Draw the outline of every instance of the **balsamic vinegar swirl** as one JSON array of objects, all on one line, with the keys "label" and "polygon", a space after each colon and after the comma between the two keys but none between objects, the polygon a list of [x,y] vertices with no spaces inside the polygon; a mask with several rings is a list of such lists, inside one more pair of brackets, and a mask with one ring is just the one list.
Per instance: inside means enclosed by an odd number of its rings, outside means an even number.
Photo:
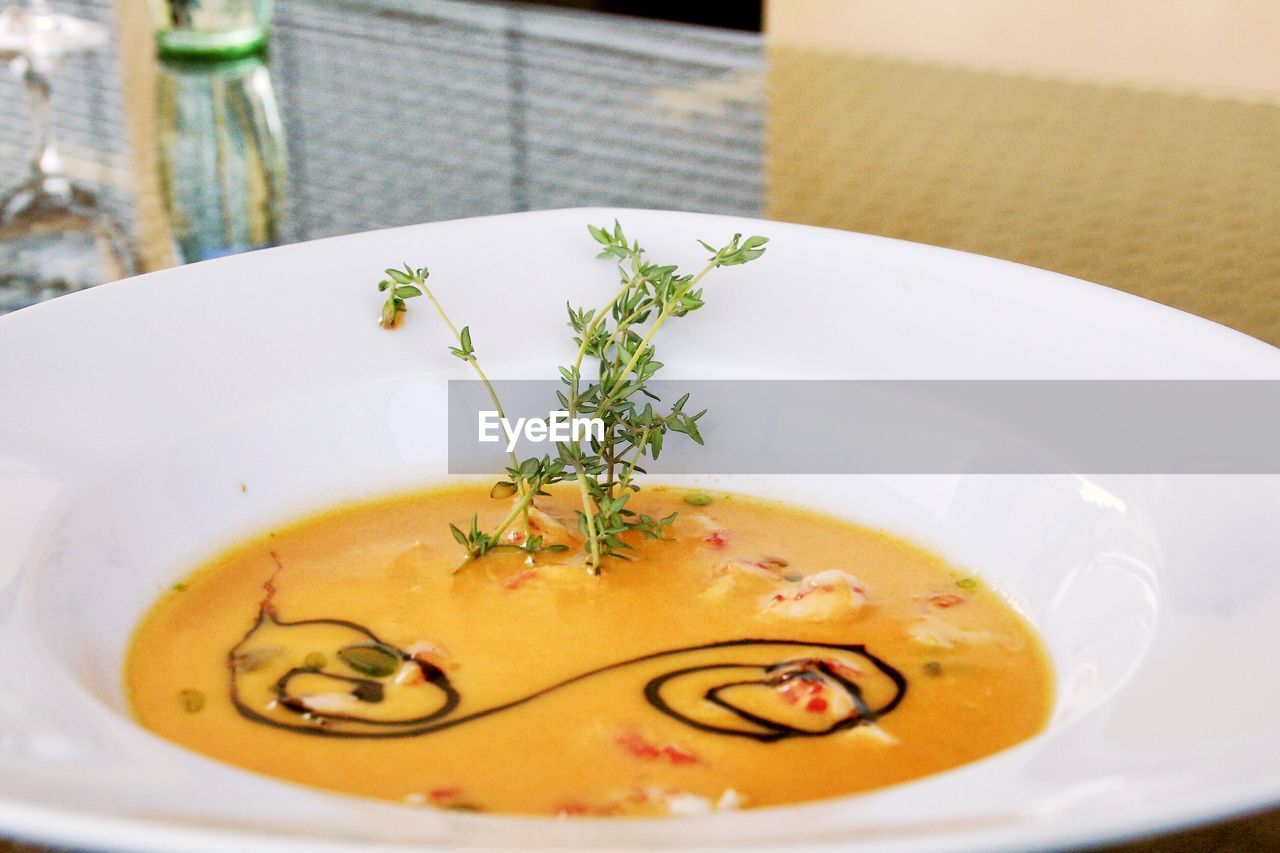
[{"label": "balsamic vinegar swirl", "polygon": [[[509,701],[459,714],[464,697],[440,666],[383,641],[370,628],[342,619],[281,620],[271,605],[264,603],[252,628],[226,656],[231,675],[230,698],[238,713],[251,721],[297,733],[330,738],[402,738],[428,735],[512,710],[581,681],[613,671],[690,658],[688,665],[677,665],[649,676],[640,689],[651,708],[685,725],[707,733],[771,743],[794,738],[817,738],[873,723],[899,706],[907,691],[907,681],[901,672],[860,645],[789,639],[750,638],[726,640],[661,650],[591,669]],[[834,718],[824,717],[808,728],[763,708],[789,684],[820,685],[847,704],[848,711]],[[281,646],[271,644],[283,632],[308,632],[313,645],[341,646],[319,666],[288,660]],[[355,647],[394,659],[395,671],[354,668],[342,655]],[[865,681],[876,681],[874,702],[863,685]],[[744,708],[744,698],[766,699]],[[323,692],[331,701],[321,704],[314,696]],[[405,668],[414,678],[406,685]]]}]

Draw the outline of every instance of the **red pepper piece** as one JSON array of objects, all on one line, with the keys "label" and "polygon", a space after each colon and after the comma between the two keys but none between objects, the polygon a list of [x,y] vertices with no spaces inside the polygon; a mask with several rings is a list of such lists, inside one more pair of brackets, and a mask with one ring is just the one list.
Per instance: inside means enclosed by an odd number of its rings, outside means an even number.
[{"label": "red pepper piece", "polygon": [[538,573],[536,568],[530,568],[522,571],[508,579],[504,584],[504,588],[511,590],[517,589],[524,583],[537,577]]},{"label": "red pepper piece", "polygon": [[647,741],[636,732],[627,732],[617,738],[617,743],[630,754],[638,758],[647,759],[657,759],[662,753],[660,749]]},{"label": "red pepper piece", "polygon": [[699,759],[696,755],[671,744],[667,744],[662,750],[665,755],[670,759],[673,764],[684,764],[697,763]]},{"label": "red pepper piece", "polygon": [[458,798],[461,794],[461,789],[458,787],[446,787],[434,789],[428,792],[428,797],[432,803],[439,803]]}]

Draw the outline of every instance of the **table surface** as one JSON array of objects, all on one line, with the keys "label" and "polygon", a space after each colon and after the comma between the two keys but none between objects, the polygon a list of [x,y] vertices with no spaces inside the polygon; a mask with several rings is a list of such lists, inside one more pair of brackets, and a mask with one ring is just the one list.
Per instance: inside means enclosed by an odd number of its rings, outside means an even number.
[{"label": "table surface", "polygon": [[[902,48],[910,3],[873,8],[885,42],[851,44],[831,36],[829,0],[779,0],[768,7],[767,36],[535,6],[450,0],[318,0],[278,4],[267,59],[232,66],[162,67],[153,58],[142,5],[124,0],[57,0],[61,9],[110,24],[116,37],[108,50],[72,61],[54,80],[55,123],[70,173],[93,183],[133,237],[144,268],[154,269],[243,247],[228,220],[228,195],[254,208],[244,240],[289,242],[417,222],[532,209],[589,205],[679,209],[758,216],[879,234],[991,255],[1089,279],[1212,319],[1280,345],[1280,91],[1215,79],[1167,79],[1113,66],[1092,75],[1087,66],[1031,62],[1019,55],[933,55],[917,40]],[[1117,848],[1150,851],[1280,848],[1280,811]],[[15,81],[0,79],[0,181],[18,177],[24,161],[28,125]],[[179,131],[212,115],[220,103],[233,106],[229,140],[219,150],[192,150]],[[221,170],[213,191],[174,196],[181,179],[198,184],[212,157]],[[254,158],[274,145],[285,157],[278,185]],[[283,122],[278,130],[252,107],[276,99]],[[1250,21],[1216,23],[1248,30]],[[227,93],[252,89],[245,102]]]}]

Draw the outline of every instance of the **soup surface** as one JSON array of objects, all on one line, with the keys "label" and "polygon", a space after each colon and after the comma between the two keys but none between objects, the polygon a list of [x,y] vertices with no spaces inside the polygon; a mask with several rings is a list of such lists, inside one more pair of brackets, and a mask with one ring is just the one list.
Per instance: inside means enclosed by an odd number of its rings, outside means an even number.
[{"label": "soup surface", "polygon": [[[680,511],[666,539],[636,541],[634,561],[609,560],[601,577],[587,575],[575,553],[497,553],[458,569],[461,552],[446,528],[476,513],[492,527],[509,509],[478,486],[458,486],[365,503],[317,516],[240,545],[211,561],[163,596],[137,630],[126,665],[127,692],[140,722],[166,738],[234,765],[312,786],[438,808],[569,816],[680,814],[783,804],[858,792],[955,767],[1023,741],[1045,726],[1053,679],[1039,641],[1027,623],[980,581],[900,539],[804,510],[713,492],[709,504],[690,505],[681,489],[649,488],[632,499],[636,509],[658,517]],[[576,538],[556,520],[571,521],[576,492],[557,492],[532,520],[548,541]]]}]

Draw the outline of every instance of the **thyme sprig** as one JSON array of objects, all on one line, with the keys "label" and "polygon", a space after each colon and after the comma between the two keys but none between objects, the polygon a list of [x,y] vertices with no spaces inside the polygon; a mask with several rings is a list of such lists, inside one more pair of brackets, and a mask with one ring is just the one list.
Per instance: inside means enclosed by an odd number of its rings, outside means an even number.
[{"label": "thyme sprig", "polygon": [[[630,495],[639,490],[633,475],[646,472],[639,462],[645,458],[658,459],[668,432],[683,433],[698,444],[704,443],[696,422],[707,413],[706,409],[690,415],[684,410],[690,395],[684,395],[664,414],[658,414],[650,400],[660,402],[645,386],[665,366],[655,358],[654,336],[672,317],[681,318],[705,306],[698,283],[715,268],[745,264],[762,256],[767,237],[734,235],[729,243],[718,249],[698,240],[712,255],[697,274],[679,275],[676,266],[651,263],[639,243],[629,240],[616,220],[612,229],[588,225],[589,234],[602,247],[599,257],[616,261],[621,287],[601,309],[566,308],[579,352],[572,366],[560,370],[567,390],[557,394],[570,420],[580,415],[599,417],[606,427],[603,441],[592,440],[587,449],[574,442],[559,445],[560,455],[573,469],[582,500],[577,525],[586,542],[586,563],[597,574],[603,559],[631,548],[622,535],[631,532],[658,539],[676,518],[674,513],[658,520],[627,508]],[[584,379],[582,365],[588,355],[599,365],[594,382]]]},{"label": "thyme sprig", "polygon": [[[681,275],[676,266],[651,263],[638,242],[628,240],[619,222],[611,228],[588,225],[589,234],[601,248],[599,257],[615,261],[621,283],[611,299],[598,309],[566,306],[577,354],[571,365],[559,368],[564,389],[556,394],[569,419],[597,416],[605,426],[604,437],[558,443],[555,456],[518,460],[512,452],[506,478],[497,482],[490,493],[494,498],[518,497],[507,515],[491,533],[480,530],[478,515],[473,515],[467,530],[451,524],[449,531],[466,552],[465,564],[502,548],[536,553],[569,550],[564,544],[543,544],[543,536],[531,534],[528,515],[537,497],[548,495],[546,487],[571,480],[577,484],[582,509],[575,511],[588,571],[598,575],[605,557],[626,558],[628,533],[659,539],[676,518],[676,512],[659,519],[628,508],[629,499],[639,488],[635,475],[647,473],[641,461],[658,458],[670,432],[682,434],[700,445],[704,442],[697,423],[707,411],[687,412],[688,393],[664,411],[654,405],[662,401],[645,386],[664,366],[657,358],[653,338],[672,318],[682,318],[705,306],[700,281],[714,269],[748,263],[763,255],[767,237],[735,235],[720,249],[698,240],[710,255],[700,272]],[[426,294],[454,336],[451,354],[468,363],[483,382],[500,418],[506,418],[497,393],[479,365],[469,327],[456,328],[427,284],[428,269],[406,266],[402,269],[387,269],[378,291],[388,293],[381,315],[382,326],[394,329],[407,309],[407,299]],[[526,530],[523,538],[507,532],[520,517]],[[595,363],[594,377],[586,376],[588,358]]]},{"label": "thyme sprig", "polygon": [[[396,328],[407,308],[406,300],[425,294],[453,335],[457,345],[448,347],[450,354],[469,364],[483,384],[500,419],[507,416],[494,387],[479,364],[469,328],[465,325],[460,331],[454,324],[428,285],[429,271],[426,267],[412,268],[406,263],[402,269],[388,268],[384,271],[388,277],[378,283],[378,291],[388,293],[380,318],[380,324],[385,328]],[[513,452],[507,451],[511,466],[518,469],[521,464]],[[517,480],[518,490],[522,495],[527,492],[523,480]]]},{"label": "thyme sprig", "polygon": [[516,468],[507,469],[509,480],[498,481],[491,491],[491,497],[512,497],[523,484],[524,490],[508,514],[490,534],[479,530],[478,514],[472,514],[469,530],[465,531],[453,524],[449,525],[453,537],[466,551],[466,562],[483,557],[496,550],[503,549],[522,551],[529,553],[567,551],[569,546],[562,544],[544,544],[542,535],[530,535],[504,542],[503,537],[508,528],[531,506],[535,497],[548,495],[544,487],[565,480],[564,461],[546,456],[540,459],[534,458],[526,459]]}]

